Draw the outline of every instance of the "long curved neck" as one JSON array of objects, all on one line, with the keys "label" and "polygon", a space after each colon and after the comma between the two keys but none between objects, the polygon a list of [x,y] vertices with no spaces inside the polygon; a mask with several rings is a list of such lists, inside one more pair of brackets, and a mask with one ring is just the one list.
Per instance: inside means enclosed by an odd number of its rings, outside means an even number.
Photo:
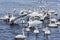
[{"label": "long curved neck", "polygon": [[25,35],[24,32],[24,27],[22,30],[23,35]]},{"label": "long curved neck", "polygon": [[37,31],[38,29],[37,24],[35,27]]}]

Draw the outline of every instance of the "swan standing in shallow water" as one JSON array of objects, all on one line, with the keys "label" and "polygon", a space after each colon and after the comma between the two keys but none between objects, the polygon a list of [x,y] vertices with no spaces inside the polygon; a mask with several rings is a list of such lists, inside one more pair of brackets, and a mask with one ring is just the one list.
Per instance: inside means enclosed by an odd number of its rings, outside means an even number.
[{"label": "swan standing in shallow water", "polygon": [[19,39],[23,39],[24,40],[26,37],[24,33],[25,29],[24,27],[22,30],[22,33],[24,34],[20,34],[15,37],[15,38],[21,40]]},{"label": "swan standing in shallow water", "polygon": [[35,28],[34,33],[38,34],[39,32],[38,28],[39,27],[35,26],[36,30]]},{"label": "swan standing in shallow water", "polygon": [[11,24],[15,23],[13,21],[16,17],[13,16],[13,13],[17,12],[16,11],[15,7],[13,10],[12,16],[10,18],[10,24]]},{"label": "swan standing in shallow water", "polygon": [[49,31],[48,27],[44,28],[43,30],[45,34],[45,35],[49,35],[50,33],[50,29]]},{"label": "swan standing in shallow water", "polygon": [[7,12],[4,13],[6,13],[2,18],[1,16],[0,20],[9,21],[9,16]]},{"label": "swan standing in shallow water", "polygon": [[4,20],[9,21],[9,15],[7,13],[4,17]]},{"label": "swan standing in shallow water", "polygon": [[50,23],[47,25],[50,27],[57,27],[58,25],[54,23],[51,23],[51,21],[57,22],[56,21],[58,20],[56,19],[51,19],[51,14],[56,12],[53,10],[49,10],[48,13],[50,16]]},{"label": "swan standing in shallow water", "polygon": [[36,29],[34,31],[36,38],[36,40],[37,40],[37,37],[39,33],[38,27],[36,25],[35,27]]},{"label": "swan standing in shallow water", "polygon": [[51,33],[49,29],[47,28],[49,27],[47,27],[43,29],[44,35],[44,36],[46,39],[47,40],[48,40],[48,37]]}]

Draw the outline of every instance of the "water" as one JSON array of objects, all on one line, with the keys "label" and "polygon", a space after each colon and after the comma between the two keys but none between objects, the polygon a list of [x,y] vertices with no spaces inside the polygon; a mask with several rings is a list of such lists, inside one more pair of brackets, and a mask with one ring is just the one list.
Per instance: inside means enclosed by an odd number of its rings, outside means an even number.
[{"label": "water", "polygon": [[[39,5],[38,0],[0,0],[0,16],[1,16],[6,13],[3,12],[6,11],[10,13],[14,13],[12,12],[13,8],[16,8],[17,9],[16,14],[17,15],[21,9],[30,8],[32,9],[33,7],[38,8],[39,8],[40,4]],[[14,40],[14,37],[19,34],[22,34],[22,29],[26,24],[23,26],[20,24],[20,21],[15,22],[18,24],[16,24],[12,26],[11,26],[7,23],[3,21],[0,21],[0,40]],[[60,33],[60,27],[58,25],[58,28],[50,28],[51,32],[51,34],[48,39],[49,40],[60,40],[60,35],[59,37]],[[58,9],[58,14],[59,14],[57,18],[59,18],[60,17],[60,13],[59,15],[60,12],[59,10],[60,10],[60,8],[59,8],[60,6],[58,6],[57,5],[60,1],[58,0],[48,0],[48,3],[47,8]],[[40,32],[38,36],[37,40],[44,40],[45,39],[44,34],[42,31],[42,27],[40,26],[39,25],[40,30],[39,28]],[[28,39],[31,40],[36,40],[36,37],[34,33],[32,32],[29,33],[29,38]],[[27,40],[27,36],[27,32],[25,33],[26,35],[26,40]],[[43,0],[44,4],[46,2]],[[27,27],[27,26],[26,25],[26,27]]]}]

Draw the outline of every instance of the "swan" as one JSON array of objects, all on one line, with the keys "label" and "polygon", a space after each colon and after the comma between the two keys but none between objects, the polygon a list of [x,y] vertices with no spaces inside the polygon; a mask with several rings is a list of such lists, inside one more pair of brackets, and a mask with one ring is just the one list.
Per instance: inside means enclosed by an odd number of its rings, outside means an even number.
[{"label": "swan", "polygon": [[20,35],[15,36],[15,38],[22,38],[22,39],[26,38],[26,37],[24,33],[24,29],[26,28],[23,28],[22,31],[23,34],[18,34]]}]

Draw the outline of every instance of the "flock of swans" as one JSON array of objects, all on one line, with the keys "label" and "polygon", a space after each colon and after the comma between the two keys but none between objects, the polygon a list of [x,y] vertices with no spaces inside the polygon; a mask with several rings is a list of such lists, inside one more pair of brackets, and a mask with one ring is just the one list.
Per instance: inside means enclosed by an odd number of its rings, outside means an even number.
[{"label": "flock of swans", "polygon": [[[43,7],[41,8],[41,11],[37,11],[37,10],[30,10],[30,9],[29,10],[21,10],[18,17],[16,17],[13,14],[10,16],[10,15],[8,15],[8,13],[6,13],[7,14],[0,18],[0,20],[4,20],[4,21],[7,21],[8,23],[13,25],[15,20],[15,21],[20,18],[22,19],[22,23],[25,23],[25,21],[23,20],[23,17],[28,16],[29,17],[29,20],[27,22],[29,24],[27,28],[22,28],[22,34],[16,35],[16,37],[15,38],[16,40],[24,40],[26,37],[25,35],[24,32],[28,32],[32,30],[30,28],[34,27],[36,29],[33,31],[35,34],[39,34],[40,30],[39,30],[38,25],[45,24],[45,27],[43,27],[42,31],[44,32],[45,35],[48,35],[51,34],[51,33],[49,29],[51,27],[52,28],[58,27],[60,25],[60,21],[59,22],[58,19],[51,16],[53,15],[57,17],[58,14],[56,10],[53,10],[53,9],[48,9],[48,11],[45,11],[45,8]],[[47,21],[47,24],[44,23],[44,20],[46,20],[46,19],[49,20]],[[13,11],[15,13],[16,12],[16,9],[14,8]],[[43,26],[44,26],[44,25]]]}]

